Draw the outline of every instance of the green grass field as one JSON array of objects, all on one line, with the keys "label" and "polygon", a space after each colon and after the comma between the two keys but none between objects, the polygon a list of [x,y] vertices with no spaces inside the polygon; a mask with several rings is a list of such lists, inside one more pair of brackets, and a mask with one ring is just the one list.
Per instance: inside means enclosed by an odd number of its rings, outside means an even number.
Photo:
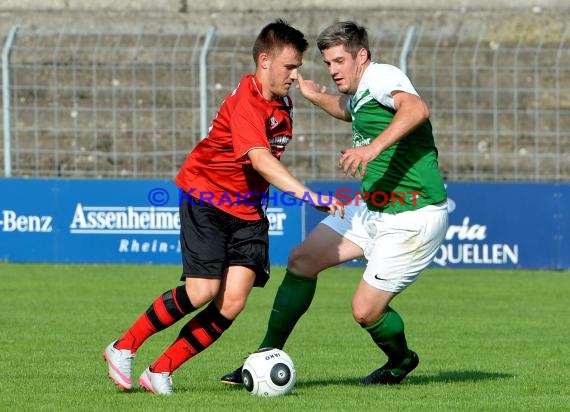
[{"label": "green grass field", "polygon": [[[284,349],[296,360],[298,383],[290,395],[277,398],[258,398],[250,396],[245,390],[220,384],[219,377],[238,366],[261,340],[275,291],[283,275],[283,268],[274,268],[272,278],[265,289],[255,289],[244,312],[216,344],[181,367],[173,376],[175,394],[171,397],[159,397],[137,389],[129,393],[120,392],[106,377],[106,367],[101,354],[105,346],[125,330],[159,293],[178,285],[179,266],[0,264],[0,279],[2,287],[0,405],[1,410],[172,411],[374,411],[566,411],[570,409],[570,273],[541,271],[429,270],[422,274],[419,281],[395,300],[393,306],[404,316],[409,344],[421,357],[420,365],[401,385],[392,387],[362,387],[358,380],[383,363],[385,359],[366,334],[352,319],[350,305],[352,293],[361,275],[358,268],[332,269],[322,274],[312,307],[299,324]],[[150,338],[138,352],[134,372],[137,377],[177,336],[181,323]]]}]

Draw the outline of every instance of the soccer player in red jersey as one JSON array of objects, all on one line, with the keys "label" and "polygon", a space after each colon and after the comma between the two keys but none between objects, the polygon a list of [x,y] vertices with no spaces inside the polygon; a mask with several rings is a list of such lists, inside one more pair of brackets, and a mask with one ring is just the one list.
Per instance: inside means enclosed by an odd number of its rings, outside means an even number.
[{"label": "soccer player in red jersey", "polygon": [[[438,166],[438,155],[427,106],[405,74],[395,66],[371,61],[367,29],[353,21],[335,22],[317,36],[317,44],[332,80],[340,93],[328,93],[322,85],[298,76],[297,85],[303,97],[335,118],[352,123],[353,147],[341,151],[339,166],[348,175],[361,174],[360,202],[356,199],[345,207],[345,219],[326,216],[289,255],[284,278],[276,293],[265,335],[259,346],[282,349],[297,323],[311,305],[319,274],[329,268],[354,259],[366,258],[366,266],[352,299],[352,316],[387,358],[385,363],[362,380],[365,385],[387,385],[398,384],[419,365],[419,355],[408,347],[402,316],[390,306],[393,299],[417,281],[421,272],[431,263],[445,238],[448,225],[447,195]],[[223,383],[243,384],[242,367],[220,378]]]},{"label": "soccer player in red jersey", "polygon": [[282,20],[278,20],[262,28],[253,46],[253,56],[256,67],[255,73],[244,76],[236,88],[226,97],[210,127],[209,134],[191,151],[175,179],[175,183],[185,192],[180,205],[180,239],[183,261],[182,284],[159,295],[123,336],[110,344],[103,353],[109,368],[109,377],[124,390],[132,389],[132,365],[137,350],[151,335],[167,328],[197,309],[206,307],[181,328],[179,335],[169,348],[143,372],[138,381],[143,388],[157,394],[169,395],[173,393],[171,376],[176,369],[216,341],[244,308],[251,289],[255,286],[263,287],[269,278],[268,239],[269,222],[264,214],[263,201],[270,185],[299,199],[309,200],[318,210],[343,216],[344,209],[336,199],[313,192],[289,172],[279,160],[292,137],[291,102],[289,90],[296,79],[308,44],[302,33]]}]

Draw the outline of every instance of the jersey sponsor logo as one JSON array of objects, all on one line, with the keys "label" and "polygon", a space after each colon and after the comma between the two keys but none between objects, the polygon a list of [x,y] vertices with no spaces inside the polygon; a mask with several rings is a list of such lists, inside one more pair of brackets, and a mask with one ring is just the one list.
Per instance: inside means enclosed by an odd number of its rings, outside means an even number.
[{"label": "jersey sponsor logo", "polygon": [[293,137],[286,135],[280,135],[282,136],[278,136],[270,137],[268,140],[271,147],[282,148],[286,146],[290,141]]},{"label": "jersey sponsor logo", "polygon": [[371,142],[371,138],[365,138],[354,126],[353,128],[353,147],[359,147],[369,145]]}]

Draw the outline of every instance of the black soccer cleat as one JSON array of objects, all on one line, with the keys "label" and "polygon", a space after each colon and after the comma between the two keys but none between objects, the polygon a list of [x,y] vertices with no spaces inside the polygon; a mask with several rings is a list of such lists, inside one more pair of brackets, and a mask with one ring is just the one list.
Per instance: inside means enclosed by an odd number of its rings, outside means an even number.
[{"label": "black soccer cleat", "polygon": [[415,352],[411,351],[411,360],[407,365],[396,368],[392,367],[387,367],[387,364],[371,373],[371,374],[362,380],[362,385],[371,385],[375,384],[380,385],[393,385],[398,384],[413,370],[419,365],[419,357]]},{"label": "black soccer cleat", "polygon": [[242,370],[243,365],[242,365],[232,372],[229,373],[221,377],[220,382],[224,384],[235,385],[242,385],[243,383]]}]

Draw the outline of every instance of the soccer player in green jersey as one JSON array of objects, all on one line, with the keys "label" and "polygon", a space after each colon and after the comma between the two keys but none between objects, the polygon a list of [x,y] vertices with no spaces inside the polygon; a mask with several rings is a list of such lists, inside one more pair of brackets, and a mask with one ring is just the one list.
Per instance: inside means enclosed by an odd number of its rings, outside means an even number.
[{"label": "soccer player in green jersey", "polygon": [[[418,279],[419,273],[430,264],[444,239],[448,225],[447,196],[440,174],[428,108],[404,73],[394,66],[372,62],[366,29],[351,21],[335,23],[324,30],[317,38],[317,45],[340,94],[329,94],[324,87],[299,75],[297,86],[304,97],[334,117],[352,123],[353,147],[342,151],[338,164],[346,174],[362,176],[361,198],[345,206],[345,218],[327,217],[290,253],[285,277],[277,292],[264,338],[259,347],[282,348],[297,322],[309,307],[315,292],[318,273],[326,269],[363,256],[368,262],[352,300],[352,315],[387,357],[386,363],[363,380],[363,384],[397,384],[419,364],[419,356],[408,347],[402,318],[390,305],[391,300]],[[241,372],[240,368],[221,378],[224,383],[242,383]]]}]

